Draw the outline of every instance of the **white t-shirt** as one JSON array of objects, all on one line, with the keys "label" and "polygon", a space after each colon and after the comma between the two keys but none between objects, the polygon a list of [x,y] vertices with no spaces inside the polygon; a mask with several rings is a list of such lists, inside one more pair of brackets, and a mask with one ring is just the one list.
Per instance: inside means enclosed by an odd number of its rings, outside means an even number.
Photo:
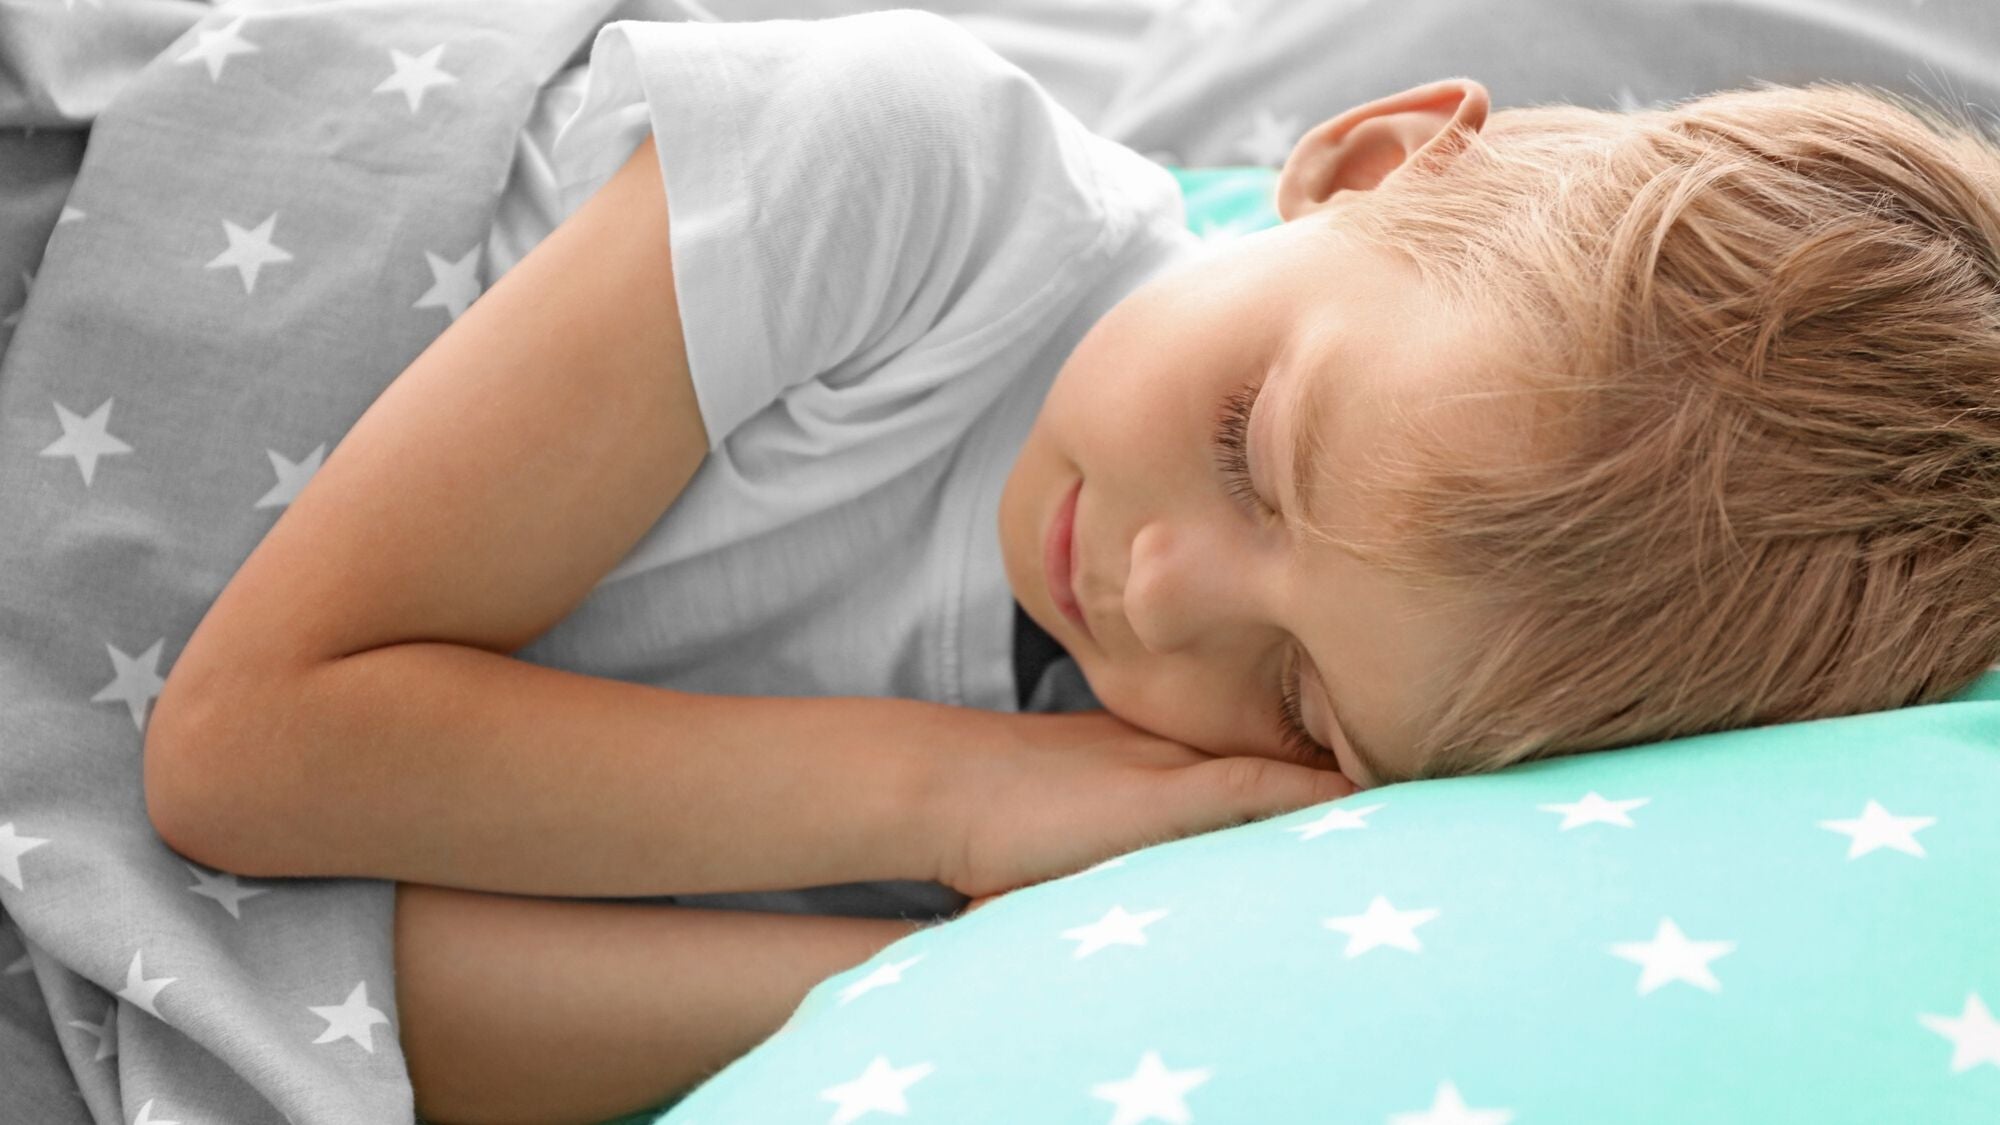
[{"label": "white t-shirt", "polygon": [[[1027,75],[945,16],[900,8],[827,19],[732,22],[614,21],[598,31],[587,63],[561,73],[544,88],[527,124],[488,248],[489,279],[498,277],[604,183],[652,130],[665,180],[676,285],[693,382],[710,439],[709,453],[677,501],[571,614],[517,655],[526,661],[687,691],[759,695],[904,697],[1000,711],[1017,710],[1012,660],[1014,598],[1002,567],[997,521],[1000,488],[1060,366],[1095,321],[1149,277],[1198,249],[1172,174],[1124,146],[1092,134]],[[966,899],[942,884],[899,880],[784,892],[672,896],[679,903],[827,914],[928,916],[956,910]]]}]

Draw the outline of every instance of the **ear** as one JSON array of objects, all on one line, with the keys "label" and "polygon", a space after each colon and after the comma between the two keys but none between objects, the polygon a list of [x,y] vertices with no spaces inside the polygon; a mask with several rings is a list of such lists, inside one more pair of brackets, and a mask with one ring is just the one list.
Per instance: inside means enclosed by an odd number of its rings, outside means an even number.
[{"label": "ear", "polygon": [[1280,174],[1275,205],[1284,222],[1325,207],[1338,191],[1373,190],[1393,172],[1416,159],[1444,159],[1463,147],[1464,138],[1484,127],[1490,106],[1490,96],[1482,84],[1467,78],[1450,78],[1408,89],[1349,110],[1316,126],[1295,145]]}]

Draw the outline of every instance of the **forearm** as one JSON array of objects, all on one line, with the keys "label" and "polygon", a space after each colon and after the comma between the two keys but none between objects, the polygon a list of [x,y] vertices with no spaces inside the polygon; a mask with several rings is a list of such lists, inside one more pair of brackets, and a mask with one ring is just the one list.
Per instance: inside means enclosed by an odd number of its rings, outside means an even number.
[{"label": "forearm", "polygon": [[397,1026],[422,1118],[440,1125],[580,1125],[647,1108],[688,1090],[777,1031],[811,988],[832,974],[854,967],[924,924],[916,922],[509,897],[400,883],[395,928]]},{"label": "forearm", "polygon": [[237,730],[228,731],[217,692],[196,693],[213,713],[192,723],[181,754],[175,822],[190,826],[174,844],[195,858],[248,875],[370,877],[514,894],[604,897],[783,889],[876,879],[935,878],[934,844],[925,811],[939,758],[1006,715],[915,700],[859,697],[775,698],[694,694],[582,675],[456,644],[412,643],[371,650],[276,680],[245,707]]}]

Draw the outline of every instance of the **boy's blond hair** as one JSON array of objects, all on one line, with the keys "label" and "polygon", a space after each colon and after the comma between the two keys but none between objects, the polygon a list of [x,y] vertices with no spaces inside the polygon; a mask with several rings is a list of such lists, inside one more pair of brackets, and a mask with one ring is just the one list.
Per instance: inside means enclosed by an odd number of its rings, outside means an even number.
[{"label": "boy's blond hair", "polygon": [[1453,666],[1436,669],[1415,755],[1424,778],[1484,772],[1517,762],[1721,730],[1895,708],[1951,697],[2000,655],[2000,152],[1972,123],[1887,91],[1845,84],[1757,85],[1640,113],[1541,105],[1497,113],[1446,160],[1416,161],[1341,207],[1337,226],[1413,256],[1443,315],[1475,317],[1507,364],[1481,381],[1523,395],[1527,457],[1471,457],[1417,414],[1372,506],[1394,530],[1378,540],[1323,536],[1470,613]]}]

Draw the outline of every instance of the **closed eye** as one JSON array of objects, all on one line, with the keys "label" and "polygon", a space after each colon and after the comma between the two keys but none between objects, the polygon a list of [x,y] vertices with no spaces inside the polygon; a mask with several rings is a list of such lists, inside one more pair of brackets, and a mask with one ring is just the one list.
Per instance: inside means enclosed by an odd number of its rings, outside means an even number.
[{"label": "closed eye", "polygon": [[[1216,457],[1233,494],[1244,507],[1271,522],[1280,518],[1257,494],[1248,464],[1247,436],[1249,420],[1261,386],[1250,382],[1226,398],[1217,418],[1213,442]],[[1297,652],[1288,652],[1286,667],[1280,678],[1278,729],[1282,747],[1303,761],[1333,761],[1335,752],[1315,741],[1307,730],[1302,714]]]}]

